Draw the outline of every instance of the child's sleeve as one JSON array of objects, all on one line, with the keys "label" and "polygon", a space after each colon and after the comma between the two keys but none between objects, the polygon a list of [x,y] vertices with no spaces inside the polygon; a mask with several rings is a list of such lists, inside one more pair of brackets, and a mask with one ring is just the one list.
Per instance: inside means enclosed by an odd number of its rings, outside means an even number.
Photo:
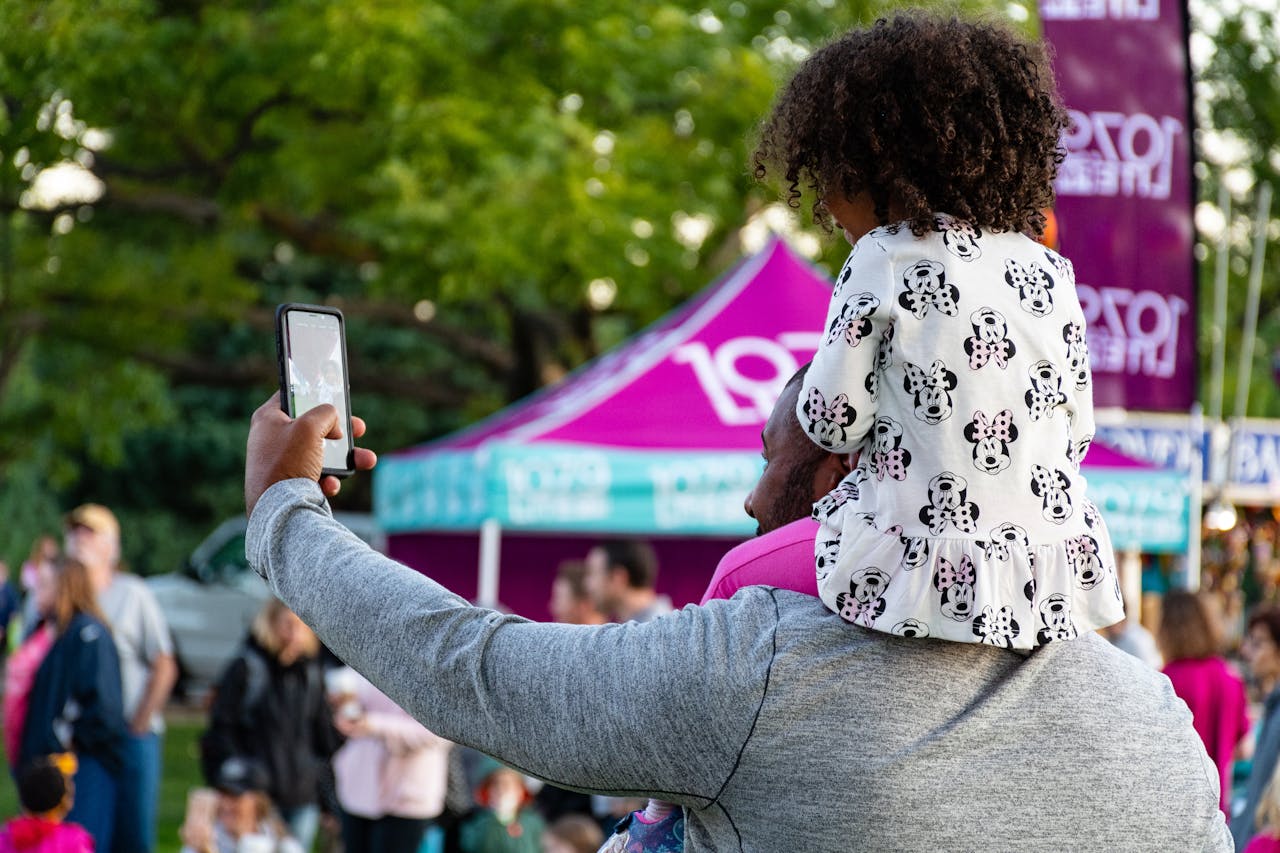
[{"label": "child's sleeve", "polygon": [[820,344],[805,378],[797,404],[798,421],[810,439],[820,446],[835,453],[849,453],[857,448],[875,420],[878,387],[877,356],[888,329],[892,329],[892,256],[882,244],[870,235],[857,242],[838,278],[828,310]]}]

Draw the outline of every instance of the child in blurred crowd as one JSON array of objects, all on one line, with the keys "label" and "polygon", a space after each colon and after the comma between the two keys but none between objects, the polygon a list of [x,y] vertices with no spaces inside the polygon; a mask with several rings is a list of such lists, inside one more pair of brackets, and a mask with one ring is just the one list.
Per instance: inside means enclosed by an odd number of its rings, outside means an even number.
[{"label": "child in blurred crowd", "polygon": [[215,790],[201,789],[192,792],[188,802],[188,810],[179,834],[183,844],[182,853],[304,853],[301,844],[289,835],[283,822],[275,811],[266,792],[268,782],[266,770],[256,761],[235,757],[223,762],[215,784]]},{"label": "child in blurred crowd", "polygon": [[9,821],[0,832],[0,853],[91,853],[94,849],[93,839],[86,830],[77,824],[63,821],[74,799],[73,777],[76,771],[76,758],[71,752],[38,757],[27,764],[17,776],[18,795],[25,814]]},{"label": "child in blurred crowd", "polygon": [[460,847],[464,853],[541,853],[541,838],[545,828],[544,820],[531,808],[532,798],[520,773],[486,756],[479,765],[475,799],[481,808],[462,825],[460,835]]}]

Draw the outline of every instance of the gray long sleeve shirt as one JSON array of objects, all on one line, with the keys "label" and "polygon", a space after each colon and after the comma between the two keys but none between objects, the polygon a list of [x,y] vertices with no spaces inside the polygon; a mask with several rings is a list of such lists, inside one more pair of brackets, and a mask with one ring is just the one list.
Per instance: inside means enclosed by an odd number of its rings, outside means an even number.
[{"label": "gray long sleeve shirt", "polygon": [[315,483],[297,480],[275,484],[254,508],[246,547],[250,562],[334,652],[432,730],[561,786],[597,793],[657,796],[685,807],[687,851],[1010,850],[1231,850],[1231,840],[1218,804],[1217,774],[1168,680],[1093,635],[1020,654],[992,647],[897,638],[848,625],[812,597],[762,586],[646,623],[589,627],[537,623],[473,607],[426,577],[378,554],[333,520]]}]

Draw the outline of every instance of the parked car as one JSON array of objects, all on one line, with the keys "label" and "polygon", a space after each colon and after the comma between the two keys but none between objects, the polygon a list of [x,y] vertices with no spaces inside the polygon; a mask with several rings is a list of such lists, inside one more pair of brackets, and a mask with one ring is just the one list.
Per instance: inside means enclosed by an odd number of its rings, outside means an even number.
[{"label": "parked car", "polygon": [[[270,594],[265,582],[250,568],[245,557],[245,539],[247,520],[242,516],[225,520],[195,549],[183,570],[146,578],[169,624],[180,670],[180,690],[202,690],[214,683],[245,637],[254,618]],[[335,513],[335,518],[378,551],[385,551],[385,536],[371,515],[356,513]]]}]

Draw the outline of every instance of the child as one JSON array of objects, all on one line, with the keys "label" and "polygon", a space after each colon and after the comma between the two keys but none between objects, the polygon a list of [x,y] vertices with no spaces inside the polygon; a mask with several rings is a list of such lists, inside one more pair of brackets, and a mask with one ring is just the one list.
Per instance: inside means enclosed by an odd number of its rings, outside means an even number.
[{"label": "child", "polygon": [[1276,784],[1280,775],[1272,777],[1263,793],[1256,812],[1256,824],[1258,831],[1249,841],[1241,853],[1280,853],[1280,784]]},{"label": "child", "polygon": [[1086,500],[1079,466],[1093,435],[1091,380],[1082,313],[1070,263],[1026,234],[1040,231],[1052,199],[1061,130],[1067,125],[1042,48],[998,26],[907,13],[847,35],[809,57],[786,89],[765,124],[755,157],[757,175],[782,174],[795,205],[802,185],[816,193],[815,218],[834,220],[854,246],[837,280],[820,345],[802,388],[796,414],[814,442],[836,453],[862,452],[858,465],[815,509],[818,592],[826,605],[848,621],[878,631],[1025,650],[1103,627],[1124,618],[1110,540],[1096,509]]},{"label": "child", "polygon": [[[1000,27],[906,12],[843,36],[804,62],[765,121],[754,157],[758,178],[780,174],[789,185],[789,202],[796,207],[803,187],[815,192],[814,218],[835,221],[853,246],[833,292],[822,340],[796,404],[798,420],[819,447],[857,459],[853,470],[815,507],[817,590],[826,605],[851,623],[899,635],[1027,649],[1121,621],[1124,612],[1108,534],[1096,510],[1085,499],[1079,464],[1092,437],[1093,421],[1084,321],[1069,262],[1023,233],[1042,230],[1067,118],[1056,96],[1043,49]],[[603,848],[651,853],[676,849],[680,812],[653,801]],[[773,584],[809,592],[781,569]]]},{"label": "child", "polygon": [[520,773],[484,755],[475,774],[478,781],[475,792],[475,799],[480,808],[462,824],[460,832],[460,849],[466,853],[539,853],[545,825],[540,816],[531,808],[532,798]]},{"label": "child", "polygon": [[75,798],[71,780],[76,772],[76,758],[71,752],[37,757],[26,764],[18,775],[17,788],[24,815],[10,820],[0,832],[0,853],[91,853],[94,849],[93,839],[85,829],[76,824],[63,821]]},{"label": "child", "polygon": [[269,783],[267,771],[261,764],[253,760],[235,756],[224,761],[219,768],[213,790],[201,788],[190,792],[186,816],[179,831],[183,853],[301,853],[303,846],[288,834],[287,828],[276,812],[266,792]]}]

